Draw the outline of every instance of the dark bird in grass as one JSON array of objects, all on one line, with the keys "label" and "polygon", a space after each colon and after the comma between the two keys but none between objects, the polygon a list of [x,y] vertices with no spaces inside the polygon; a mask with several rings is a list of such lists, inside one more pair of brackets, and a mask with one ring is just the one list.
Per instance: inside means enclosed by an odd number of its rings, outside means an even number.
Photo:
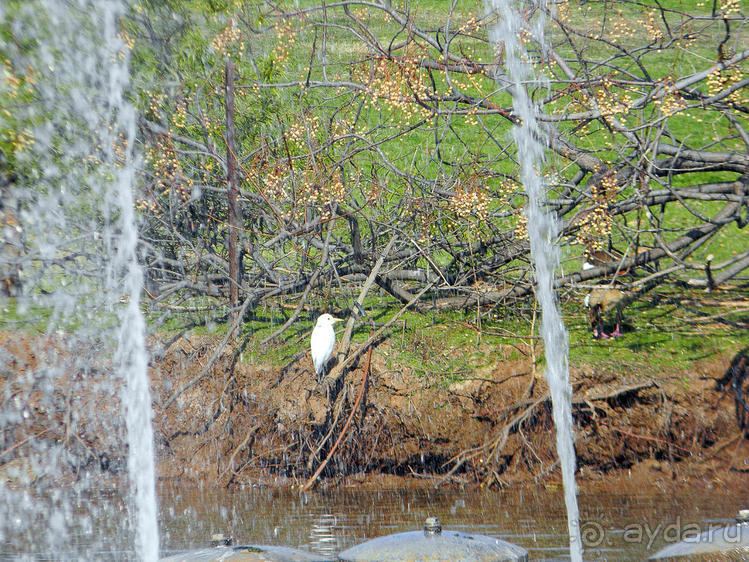
[{"label": "dark bird in grass", "polygon": [[[585,298],[585,305],[588,309],[588,316],[593,333],[594,339],[605,339],[611,337],[618,337],[622,335],[621,331],[622,309],[628,299],[623,291],[612,288],[595,288]],[[603,327],[603,318],[604,314],[612,310],[616,310],[616,326],[614,331],[610,334],[606,334]]]}]

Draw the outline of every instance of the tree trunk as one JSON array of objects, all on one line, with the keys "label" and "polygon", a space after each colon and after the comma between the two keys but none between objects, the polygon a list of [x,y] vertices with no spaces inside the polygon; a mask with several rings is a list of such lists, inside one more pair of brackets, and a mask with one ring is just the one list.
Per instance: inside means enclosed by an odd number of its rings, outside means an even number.
[{"label": "tree trunk", "polygon": [[237,152],[234,119],[235,109],[234,86],[234,67],[232,62],[227,59],[225,70],[225,94],[226,116],[227,174],[228,204],[228,250],[229,272],[229,299],[233,317],[237,314],[239,303],[239,267],[238,234],[239,223],[238,212],[239,187],[237,182],[236,165],[236,156]]}]

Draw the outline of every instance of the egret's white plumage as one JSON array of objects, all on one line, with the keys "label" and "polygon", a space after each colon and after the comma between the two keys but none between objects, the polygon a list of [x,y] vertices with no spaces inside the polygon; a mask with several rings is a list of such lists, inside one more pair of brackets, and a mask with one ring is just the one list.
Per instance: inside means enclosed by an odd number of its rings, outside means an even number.
[{"label": "egret's white plumage", "polygon": [[325,368],[333,353],[335,345],[335,334],[333,324],[341,320],[327,313],[320,316],[317,321],[313,330],[310,341],[311,353],[316,373],[319,380],[325,372]]}]

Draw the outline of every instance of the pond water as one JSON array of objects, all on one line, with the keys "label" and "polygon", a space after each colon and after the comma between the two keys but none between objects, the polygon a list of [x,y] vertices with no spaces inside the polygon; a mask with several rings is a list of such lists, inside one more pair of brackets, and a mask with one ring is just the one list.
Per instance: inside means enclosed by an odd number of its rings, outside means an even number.
[{"label": "pond water", "polygon": [[[235,537],[235,544],[271,544],[303,549],[334,557],[338,552],[377,536],[422,529],[427,516],[437,516],[445,529],[481,534],[506,540],[528,550],[532,560],[569,559],[566,512],[562,488],[544,486],[494,490],[443,488],[418,488],[375,490],[339,486],[307,493],[285,489],[251,487],[222,489],[162,481],[158,486],[158,504],[161,557],[206,547],[214,533]],[[663,547],[706,530],[734,524],[739,509],[749,508],[749,487],[711,489],[669,486],[666,492],[653,483],[640,487],[631,483],[623,490],[612,484],[606,490],[580,491],[579,499],[585,560],[643,560]],[[127,516],[126,503],[117,492],[119,485],[115,484],[80,496],[81,515],[71,514],[75,521],[67,526],[72,536],[54,552],[36,541],[10,539],[0,545],[0,559],[58,560],[63,559],[103,560],[136,560],[132,530],[126,532],[116,519]],[[38,531],[43,533],[50,519],[40,514]]]},{"label": "pond water", "polygon": [[[163,484],[159,488],[160,504],[161,551],[165,555],[207,546],[212,533],[221,533],[235,537],[235,544],[255,543],[284,545],[330,555],[377,536],[421,529],[427,516],[437,516],[445,529],[476,533],[503,539],[526,548],[532,559],[564,559],[569,557],[566,513],[562,489],[528,488],[503,491],[440,489],[408,489],[376,491],[346,488],[303,494],[286,490],[249,488],[224,490]],[[623,560],[644,559],[664,546],[717,526],[732,525],[739,509],[749,507],[749,488],[730,493],[684,488],[666,492],[618,493],[614,490],[580,493],[581,527],[586,560]]]}]

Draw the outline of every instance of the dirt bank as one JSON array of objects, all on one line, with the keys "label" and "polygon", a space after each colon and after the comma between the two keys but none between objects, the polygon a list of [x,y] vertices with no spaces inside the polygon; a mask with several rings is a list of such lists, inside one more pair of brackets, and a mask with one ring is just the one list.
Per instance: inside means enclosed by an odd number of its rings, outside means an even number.
[{"label": "dirt bank", "polygon": [[[550,400],[545,380],[533,370],[530,361],[501,362],[460,382],[446,385],[440,377],[431,378],[388,369],[383,358],[390,352],[386,341],[372,352],[367,388],[341,443],[320,476],[319,484],[370,483],[377,486],[416,483],[453,483],[504,486],[537,481],[552,483],[560,480],[556,458]],[[247,484],[302,485],[327,456],[351,412],[368,366],[364,357],[339,388],[316,383],[309,358],[303,356],[286,370],[249,365],[228,349],[216,354],[217,340],[195,337],[183,340],[152,365],[155,403],[155,425],[160,477],[198,479],[217,485]],[[732,361],[733,353],[705,359],[686,371],[663,372],[660,367],[632,369],[621,365],[616,368],[571,367],[579,476],[583,485],[635,474],[649,482],[698,479],[708,482],[749,474],[749,443],[737,426],[733,393],[715,388]]]},{"label": "dirt bank", "polygon": [[[500,487],[533,481],[555,486],[560,479],[556,458],[550,399],[546,383],[529,360],[501,361],[473,372],[472,376],[450,384],[443,378],[388,368],[386,358],[398,352],[383,342],[348,372],[340,385],[317,384],[308,355],[299,357],[285,369],[251,365],[216,338],[186,337],[151,362],[154,403],[154,423],[159,475],[164,478],[191,479],[213,485],[303,485],[323,462],[342,433],[343,437],[319,477],[317,485],[362,484],[380,487],[390,486],[476,483]],[[700,360],[685,371],[622,365],[600,368],[572,365],[579,481],[583,487],[613,481],[655,483],[694,481],[713,483],[745,478],[749,473],[749,441],[738,427],[731,381],[723,391],[715,383],[725,376],[735,352]],[[0,347],[12,353],[0,385],[8,414],[0,446],[0,479],[32,481],[43,476],[30,460],[37,449],[55,448],[71,469],[70,479],[97,472],[117,474],[127,467],[125,429],[120,416],[122,383],[112,384],[105,359],[99,365],[75,361],[75,355],[59,341],[0,336]],[[50,380],[31,376],[45,354],[58,358],[60,372]],[[359,397],[364,374],[368,372],[366,391]],[[741,383],[747,392],[749,376]]]}]

